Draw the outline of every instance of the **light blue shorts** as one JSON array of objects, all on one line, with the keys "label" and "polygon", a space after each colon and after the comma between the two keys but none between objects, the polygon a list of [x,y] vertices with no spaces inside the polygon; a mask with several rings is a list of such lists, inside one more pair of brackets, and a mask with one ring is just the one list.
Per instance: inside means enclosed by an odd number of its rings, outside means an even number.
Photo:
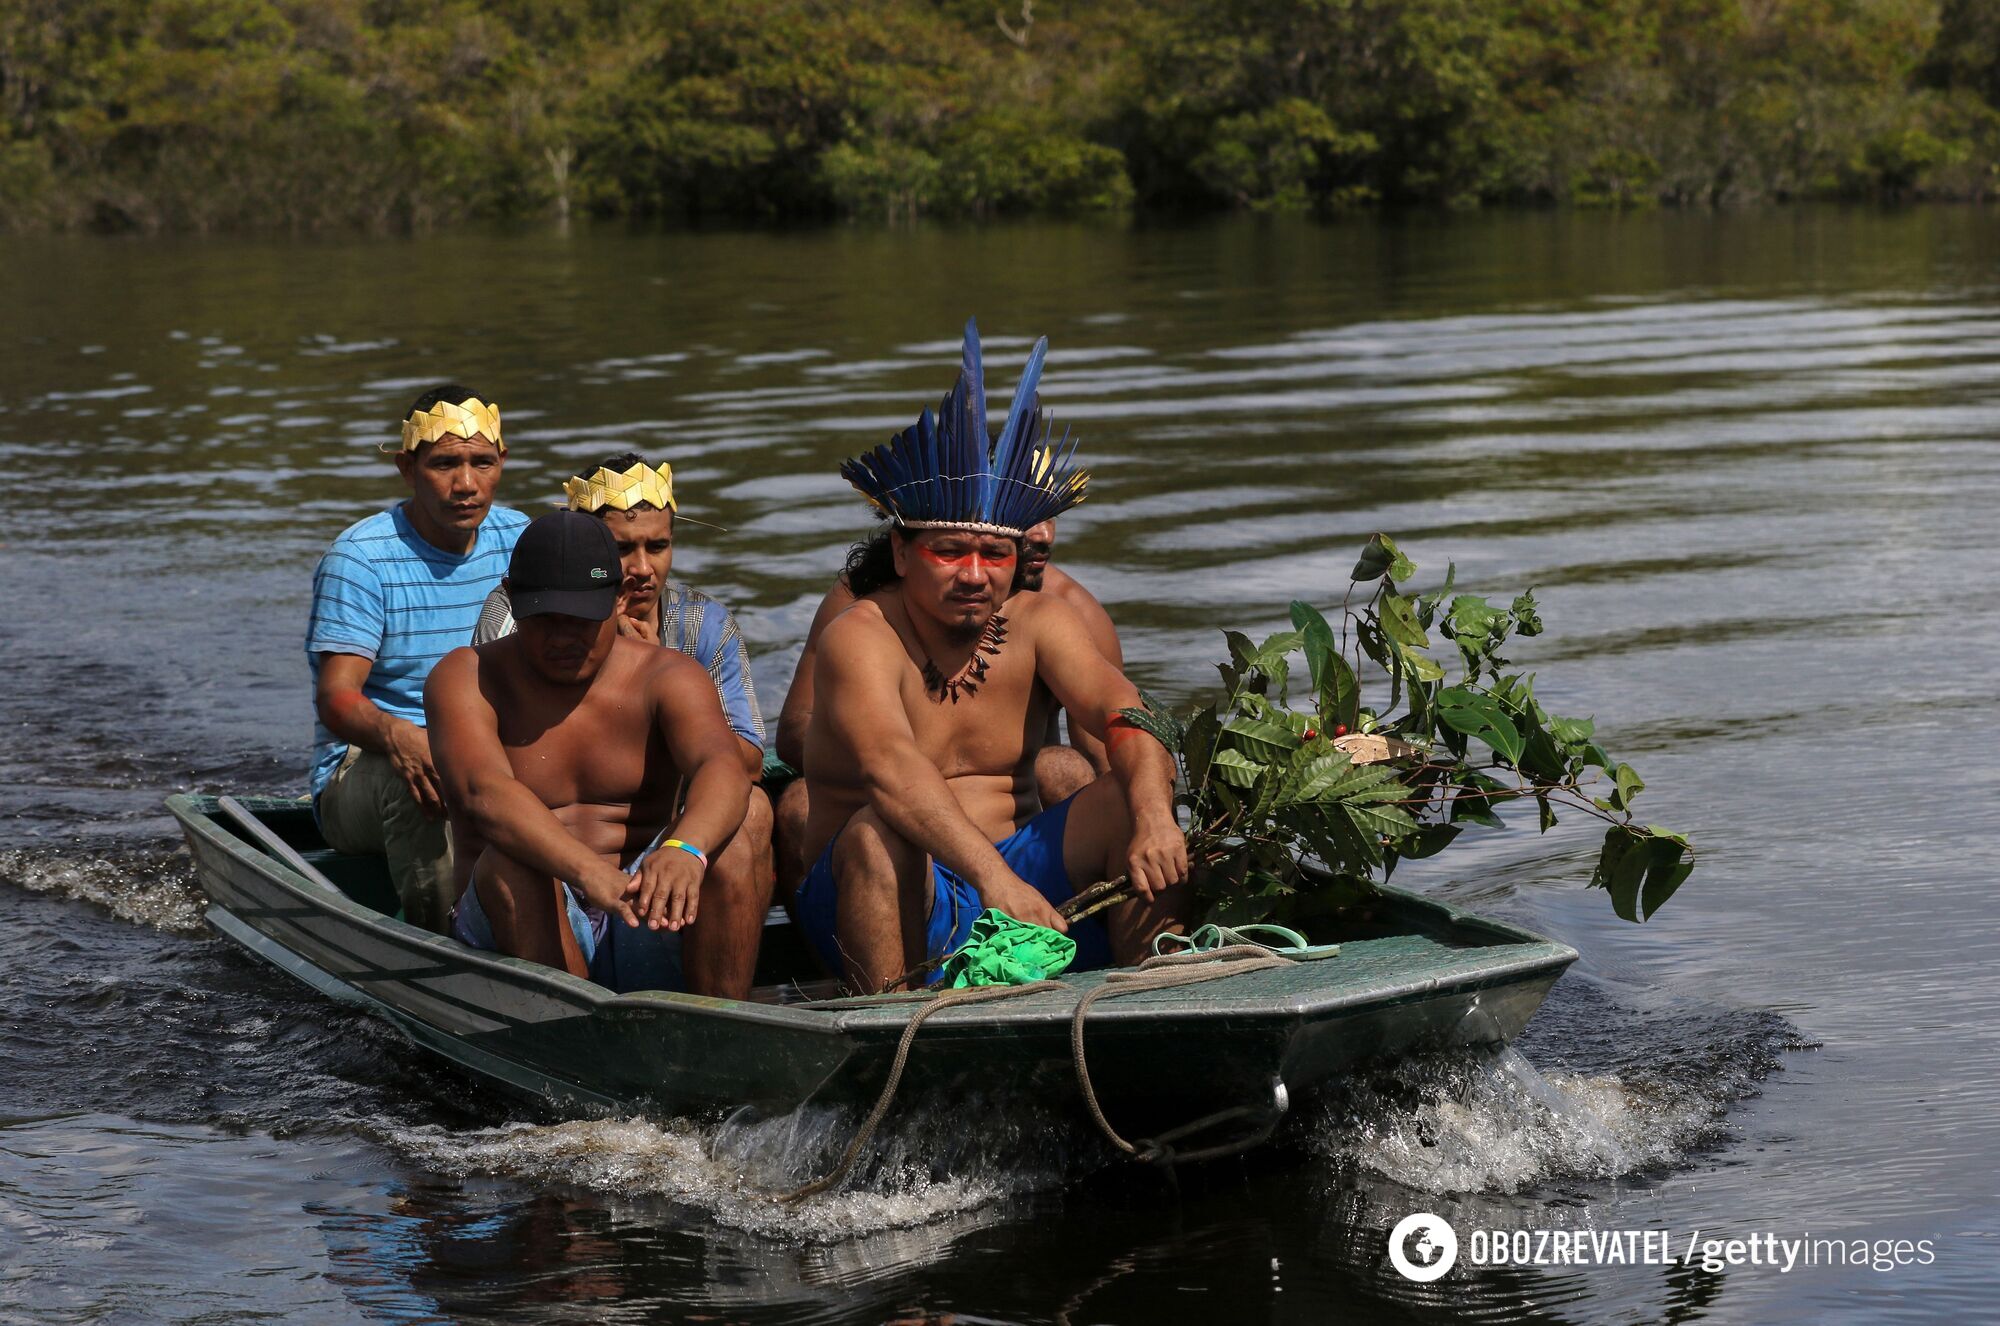
[{"label": "light blue shorts", "polygon": [[[564,883],[567,922],[584,957],[591,980],[622,994],[642,990],[685,990],[681,932],[627,926],[590,904],[572,884]],[[467,887],[454,909],[451,934],[460,942],[477,949],[496,952],[499,948],[475,887]],[[626,873],[635,873],[664,837],[664,833],[632,861]]]}]

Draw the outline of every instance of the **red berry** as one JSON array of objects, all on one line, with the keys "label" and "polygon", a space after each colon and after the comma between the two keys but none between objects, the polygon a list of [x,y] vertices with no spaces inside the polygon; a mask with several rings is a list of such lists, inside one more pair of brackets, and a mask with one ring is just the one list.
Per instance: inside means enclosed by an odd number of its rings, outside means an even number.
[{"label": "red berry", "polygon": [[1302,741],[1309,741],[1313,739],[1318,735],[1317,730],[1309,727],[1302,732]]},{"label": "red berry", "polygon": [[1334,736],[1339,737],[1347,735],[1348,731],[1347,727],[1343,724],[1335,725]]}]

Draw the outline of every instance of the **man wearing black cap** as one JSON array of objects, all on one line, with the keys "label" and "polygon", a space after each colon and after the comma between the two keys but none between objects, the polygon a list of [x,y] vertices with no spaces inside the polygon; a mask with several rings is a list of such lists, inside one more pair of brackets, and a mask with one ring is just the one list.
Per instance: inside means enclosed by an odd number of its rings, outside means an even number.
[{"label": "man wearing black cap", "polygon": [[657,964],[658,939],[683,932],[687,986],[696,992],[740,999],[748,993],[767,898],[703,883],[708,857],[730,840],[743,818],[750,783],[708,673],[688,656],[621,637],[613,617],[622,577],[616,543],[603,521],[564,510],[538,518],[520,535],[506,581],[519,630],[499,641],[452,651],[433,670],[424,697],[432,744],[447,803],[485,843],[454,916],[453,933],[465,943],[552,965],[617,988],[645,988],[660,981],[634,975],[634,952]]}]

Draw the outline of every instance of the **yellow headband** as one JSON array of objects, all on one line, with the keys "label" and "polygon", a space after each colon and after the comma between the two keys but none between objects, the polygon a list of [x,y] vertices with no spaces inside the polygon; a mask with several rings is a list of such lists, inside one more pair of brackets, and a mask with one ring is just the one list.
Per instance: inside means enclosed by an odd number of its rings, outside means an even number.
[{"label": "yellow headband", "polygon": [[429,409],[415,411],[403,422],[401,451],[409,453],[425,442],[434,442],[447,435],[455,435],[469,440],[476,435],[483,436],[504,454],[506,447],[501,437],[498,407],[481,401],[476,397],[469,396],[457,404],[440,401]]},{"label": "yellow headband", "polygon": [[563,485],[570,510],[593,512],[606,507],[618,510],[628,510],[642,504],[677,512],[671,466],[666,463],[654,468],[640,462],[620,474],[601,467],[588,478],[571,478]]}]

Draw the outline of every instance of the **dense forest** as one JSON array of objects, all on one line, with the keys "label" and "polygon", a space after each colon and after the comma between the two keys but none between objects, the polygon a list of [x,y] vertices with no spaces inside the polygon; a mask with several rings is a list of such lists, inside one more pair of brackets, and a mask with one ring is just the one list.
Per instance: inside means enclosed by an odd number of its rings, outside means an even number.
[{"label": "dense forest", "polygon": [[468,218],[594,214],[710,218],[972,216],[1156,209],[1326,210],[1370,206],[1733,204],[1803,198],[1983,198],[2000,187],[2000,0],[998,0],[623,0],[0,0],[0,227],[121,229],[426,227]]}]

